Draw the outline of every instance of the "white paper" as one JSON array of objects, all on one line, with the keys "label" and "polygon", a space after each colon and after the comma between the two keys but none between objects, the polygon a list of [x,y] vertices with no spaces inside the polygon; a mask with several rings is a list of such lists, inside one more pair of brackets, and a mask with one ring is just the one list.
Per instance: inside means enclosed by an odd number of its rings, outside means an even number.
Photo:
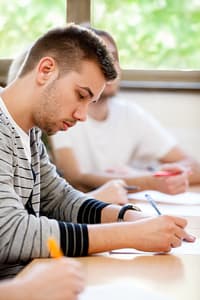
[{"label": "white paper", "polygon": [[170,253],[173,254],[195,254],[200,255],[200,239],[195,239],[197,240],[193,243],[185,242],[182,243],[181,247],[175,248],[172,249]]},{"label": "white paper", "polygon": [[[162,253],[165,254],[174,254],[172,255],[181,254],[196,254],[200,255],[200,240],[199,238],[194,241],[196,242],[187,242],[183,241],[180,247],[174,248],[169,252],[167,253]],[[110,251],[110,254],[133,254],[154,255],[159,253],[154,252],[150,252],[140,251],[136,249],[132,248],[121,248],[123,249],[119,249]]]},{"label": "white paper", "polygon": [[156,293],[140,288],[136,286],[131,282],[130,283],[124,282],[114,282],[114,283],[98,285],[94,286],[88,286],[84,291],[79,297],[79,300],[123,300],[121,299],[130,300],[165,300],[169,299]]},{"label": "white paper", "polygon": [[[200,205],[188,205],[170,204],[166,204],[157,203],[157,207],[158,207],[162,214],[174,215],[179,216],[200,216]],[[157,215],[157,213],[153,207],[149,204],[142,202],[138,203],[137,204],[143,212],[152,215]]]},{"label": "white paper", "polygon": [[120,249],[112,250],[109,252],[111,255],[116,254],[132,254],[136,255],[134,254],[147,255],[153,255],[156,253],[154,252],[148,252],[142,251],[132,248],[122,248]]},{"label": "white paper", "polygon": [[175,204],[178,204],[183,205],[181,204],[188,205],[200,205],[200,193],[191,192],[181,193],[183,194],[171,195],[152,190],[146,190],[148,191],[144,191],[136,193],[130,194],[128,195],[129,199],[135,199],[145,201],[147,201],[145,197],[145,194],[149,194],[155,201],[155,202]]}]

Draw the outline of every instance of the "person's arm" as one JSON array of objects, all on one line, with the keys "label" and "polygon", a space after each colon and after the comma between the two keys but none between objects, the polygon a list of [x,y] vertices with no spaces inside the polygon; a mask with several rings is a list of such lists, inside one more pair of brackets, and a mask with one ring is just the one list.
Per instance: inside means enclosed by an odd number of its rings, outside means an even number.
[{"label": "person's arm", "polygon": [[120,248],[134,248],[145,251],[165,252],[170,251],[172,247],[176,247],[180,246],[183,239],[191,242],[195,241],[194,237],[186,233],[184,229],[187,223],[185,219],[177,217],[167,216],[162,216],[151,218],[146,218],[133,222],[131,220],[136,220],[140,213],[134,211],[128,210],[125,214],[124,218],[125,222],[108,224],[109,222],[113,222],[117,218],[118,210],[116,206],[116,209],[113,205],[104,208],[102,211],[102,222],[106,223],[100,227],[97,225],[92,227],[88,225],[89,233],[89,253],[91,253]]},{"label": "person's arm", "polygon": [[71,259],[67,258],[62,258],[60,259],[55,259],[48,262],[39,262],[33,266],[22,275],[11,280],[7,280],[0,283],[0,300],[41,300],[45,299],[54,300],[72,300],[76,298],[79,293],[81,293],[84,287],[84,278],[82,270],[79,263]]}]

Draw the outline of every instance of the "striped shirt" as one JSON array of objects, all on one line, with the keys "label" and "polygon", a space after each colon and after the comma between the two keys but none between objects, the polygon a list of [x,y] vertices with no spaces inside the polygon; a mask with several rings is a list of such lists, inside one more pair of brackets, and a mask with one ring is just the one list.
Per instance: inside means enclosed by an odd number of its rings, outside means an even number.
[{"label": "striped shirt", "polygon": [[78,256],[87,255],[88,251],[88,233],[87,224],[101,223],[101,210],[108,204],[92,199],[88,199],[85,194],[76,190],[57,174],[55,166],[50,161],[44,145],[41,139],[41,130],[33,127],[30,131],[30,140],[31,162],[27,159],[22,140],[17,131],[3,111],[0,109],[0,278],[11,277],[21,270],[31,259],[41,257],[49,257],[49,252],[47,246],[47,240],[49,236],[54,236],[66,256]]}]

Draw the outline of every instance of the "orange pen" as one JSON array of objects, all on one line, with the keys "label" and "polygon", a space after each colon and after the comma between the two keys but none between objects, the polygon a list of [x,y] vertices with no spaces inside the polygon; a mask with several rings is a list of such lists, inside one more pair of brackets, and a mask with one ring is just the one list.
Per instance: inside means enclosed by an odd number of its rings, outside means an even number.
[{"label": "orange pen", "polygon": [[59,258],[63,256],[63,252],[62,251],[59,247],[55,239],[53,238],[49,238],[47,242],[47,245],[50,252],[51,257],[54,258]]}]

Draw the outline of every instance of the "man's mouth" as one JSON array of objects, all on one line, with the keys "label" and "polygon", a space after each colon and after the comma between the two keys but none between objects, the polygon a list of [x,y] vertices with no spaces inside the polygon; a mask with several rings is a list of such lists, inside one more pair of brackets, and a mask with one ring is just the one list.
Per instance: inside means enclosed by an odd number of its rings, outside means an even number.
[{"label": "man's mouth", "polygon": [[74,123],[67,122],[63,122],[63,125],[62,130],[66,131],[67,129],[75,125],[75,121]]}]

